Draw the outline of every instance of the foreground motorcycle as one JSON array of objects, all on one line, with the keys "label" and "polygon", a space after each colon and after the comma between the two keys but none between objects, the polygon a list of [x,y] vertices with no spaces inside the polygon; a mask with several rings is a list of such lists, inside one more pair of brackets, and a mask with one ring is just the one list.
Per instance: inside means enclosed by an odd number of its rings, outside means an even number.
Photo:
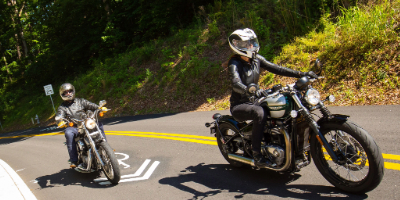
[{"label": "foreground motorcycle", "polygon": [[[324,100],[320,100],[320,93],[310,85],[315,79],[305,76],[300,78],[293,84],[283,87],[279,84],[264,92],[262,97],[253,102],[263,107],[269,114],[263,136],[261,154],[272,163],[267,169],[275,171],[293,173],[310,164],[312,157],[317,168],[324,178],[336,187],[344,191],[354,193],[364,193],[372,190],[380,184],[384,174],[384,163],[381,151],[374,140],[367,131],[349,120],[349,116],[331,113],[323,103],[327,101],[334,102],[335,98],[332,94]],[[219,149],[225,159],[234,167],[240,167],[247,164],[255,167],[251,149],[251,137],[253,122],[239,121],[229,115],[221,115],[217,113],[213,115],[213,123],[206,123],[206,127],[210,127],[211,134],[216,136]],[[248,85],[249,92],[258,90],[257,85]],[[316,110],[320,110],[322,117],[311,112]],[[321,63],[317,60],[315,65],[322,68]]]},{"label": "foreground motorcycle", "polygon": [[[120,179],[120,172],[118,160],[116,158],[113,150],[104,138],[98,125],[98,120],[97,115],[104,116],[102,110],[90,111],[92,110],[84,111],[82,110],[77,112],[77,114],[73,116],[68,116],[65,118],[56,117],[57,121],[62,119],[64,123],[59,123],[58,128],[65,126],[65,122],[70,126],[78,125],[77,126],[79,133],[75,139],[78,156],[78,167],[74,168],[77,171],[83,173],[89,173],[102,170],[109,181],[114,184],[118,183]],[[107,102],[103,100],[99,104],[102,108]]]}]

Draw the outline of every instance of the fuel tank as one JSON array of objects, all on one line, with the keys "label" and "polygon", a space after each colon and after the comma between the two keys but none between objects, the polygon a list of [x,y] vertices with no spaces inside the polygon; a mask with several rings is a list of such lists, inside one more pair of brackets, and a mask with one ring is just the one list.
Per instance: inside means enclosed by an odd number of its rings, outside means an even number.
[{"label": "fuel tank", "polygon": [[289,100],[288,96],[282,94],[278,94],[278,95],[271,97],[263,99],[261,105],[266,105],[266,106],[269,111],[272,118],[285,118],[290,112],[292,108],[292,104],[291,100]]}]

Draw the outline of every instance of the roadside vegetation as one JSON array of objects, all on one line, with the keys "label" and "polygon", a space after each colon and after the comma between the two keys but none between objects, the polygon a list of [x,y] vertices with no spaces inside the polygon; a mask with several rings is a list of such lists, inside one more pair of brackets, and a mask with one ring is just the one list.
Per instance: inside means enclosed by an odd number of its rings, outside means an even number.
[{"label": "roadside vegetation", "polygon": [[[248,27],[254,29],[260,40],[261,48],[259,53],[271,61],[290,68],[303,71],[315,70],[312,66],[316,58],[320,58],[325,65],[323,74],[326,78],[314,84],[320,91],[323,97],[333,93],[338,101],[332,105],[367,105],[400,104],[399,62],[400,58],[399,36],[400,6],[399,1],[356,1],[348,0],[338,1],[254,0],[249,1],[231,0],[215,0],[191,7],[193,11],[189,22],[178,22],[169,26],[164,23],[180,20],[166,18],[164,22],[151,20],[142,16],[146,23],[154,25],[154,30],[149,28],[137,35],[132,35],[140,30],[133,31],[129,42],[127,33],[122,29],[115,28],[117,23],[112,23],[112,12],[106,20],[100,44],[110,47],[97,52],[97,56],[91,57],[87,67],[80,63],[81,70],[65,68],[75,72],[51,79],[52,82],[28,80],[23,75],[16,78],[6,73],[7,69],[3,66],[1,97],[0,121],[5,128],[3,132],[32,127],[31,118],[38,114],[43,126],[54,123],[54,114],[49,97],[44,94],[43,85],[51,83],[55,91],[53,98],[56,108],[62,102],[56,90],[64,82],[71,82],[77,90],[77,97],[85,98],[96,103],[104,99],[108,101],[107,107],[113,109],[106,115],[115,116],[229,109],[230,85],[226,73],[227,61],[232,54],[226,39],[234,29]],[[294,79],[276,76],[264,71],[260,81],[262,87],[267,88],[277,83],[292,83]],[[33,67],[26,59],[26,63],[14,62],[26,68]],[[155,4],[152,11],[159,11],[163,5]],[[157,35],[157,27],[165,33]],[[36,79],[41,79],[40,74],[36,73]],[[123,42],[123,47],[115,48]],[[35,85],[36,89],[25,84]],[[44,75],[48,80],[51,75]],[[67,54],[65,60],[69,59]],[[161,20],[162,16],[156,19]]]}]

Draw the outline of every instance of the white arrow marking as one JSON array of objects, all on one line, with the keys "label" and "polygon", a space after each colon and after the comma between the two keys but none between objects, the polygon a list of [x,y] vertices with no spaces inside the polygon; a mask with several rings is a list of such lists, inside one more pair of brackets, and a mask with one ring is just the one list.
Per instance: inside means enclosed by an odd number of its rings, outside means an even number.
[{"label": "white arrow marking", "polygon": [[128,168],[131,166],[123,162],[123,160],[127,160],[129,157],[129,155],[122,153],[114,153],[117,154],[122,155],[125,157],[122,159],[118,159],[119,164],[124,166],[124,168]]},{"label": "white arrow marking", "polygon": [[[145,161],[137,171],[133,174],[125,175],[121,176],[121,178],[129,178],[134,177],[142,175],[141,174],[145,169],[150,162],[151,161],[150,159],[146,159]],[[94,179],[95,182],[99,182],[109,180],[106,178],[97,178],[99,179]]]},{"label": "white arrow marking", "polygon": [[[151,166],[147,172],[145,173],[143,177],[135,177],[135,176],[139,176],[143,171],[150,161],[148,158],[137,171],[135,174],[133,174],[121,176],[121,178],[127,178],[129,179],[123,179],[118,182],[124,182],[139,181],[148,179],[155,170],[159,164],[160,163],[159,161],[155,161]],[[112,183],[106,180],[108,179],[104,178],[99,178],[101,179],[95,179],[94,181],[99,183],[101,185],[108,185]],[[129,177],[134,177],[136,178],[128,178]],[[104,182],[99,182],[101,181],[103,181]]]},{"label": "white arrow marking", "polygon": [[124,182],[137,181],[144,180],[148,179],[157,167],[158,166],[160,162],[159,161],[155,161],[151,166],[148,171],[147,171],[143,177],[139,177],[127,179],[122,180],[119,182]]}]

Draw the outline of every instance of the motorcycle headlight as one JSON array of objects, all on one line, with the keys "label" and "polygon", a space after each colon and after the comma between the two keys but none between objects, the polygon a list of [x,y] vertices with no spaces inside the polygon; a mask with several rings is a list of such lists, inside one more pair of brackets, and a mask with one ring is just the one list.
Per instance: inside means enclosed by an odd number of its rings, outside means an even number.
[{"label": "motorcycle headlight", "polygon": [[94,129],[96,126],[96,122],[92,119],[88,119],[85,124],[86,126],[86,128],[90,129]]},{"label": "motorcycle headlight", "polygon": [[305,99],[307,102],[308,103],[313,106],[317,105],[320,101],[320,96],[319,92],[315,89],[312,88],[310,89],[306,92]]}]

